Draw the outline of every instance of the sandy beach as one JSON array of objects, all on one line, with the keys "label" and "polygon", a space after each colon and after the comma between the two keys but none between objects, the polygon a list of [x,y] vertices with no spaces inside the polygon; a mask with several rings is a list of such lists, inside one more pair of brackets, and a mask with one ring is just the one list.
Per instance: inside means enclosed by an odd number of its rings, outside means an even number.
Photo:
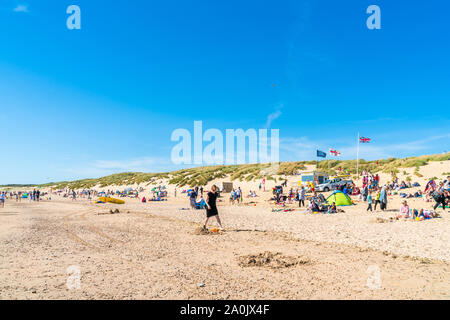
[{"label": "sandy beach", "polygon": [[[200,231],[204,218],[204,210],[179,210],[188,207],[188,199],[185,194],[169,195],[169,201],[142,203],[137,199],[126,199],[125,205],[97,204],[86,199],[72,200],[55,195],[51,201],[44,199],[40,202],[7,200],[5,208],[0,209],[0,298],[5,299],[450,299],[450,215],[444,214],[442,218],[418,222],[397,220],[388,222],[398,211],[401,200],[398,196],[389,197],[388,211],[367,213],[365,202],[343,208],[344,212],[332,215],[306,213],[295,203],[287,207],[296,210],[291,212],[272,212],[272,205],[267,201],[271,192],[265,191],[256,198],[244,198],[244,203],[231,205],[226,194],[217,205],[226,231],[216,233]],[[424,203],[423,199],[409,199],[411,207],[431,207],[434,203]],[[74,276],[79,276],[79,287],[71,285]],[[256,184],[242,183],[244,192]]]},{"label": "sandy beach", "polygon": [[303,300],[349,300],[450,300],[450,70],[449,21],[450,1],[258,1],[62,1],[3,0],[0,9],[0,123],[0,300],[119,300],[144,300],[145,314],[161,310],[167,318],[220,317],[272,317],[289,305],[297,316],[306,314],[304,306],[309,304],[315,314],[322,310]]}]

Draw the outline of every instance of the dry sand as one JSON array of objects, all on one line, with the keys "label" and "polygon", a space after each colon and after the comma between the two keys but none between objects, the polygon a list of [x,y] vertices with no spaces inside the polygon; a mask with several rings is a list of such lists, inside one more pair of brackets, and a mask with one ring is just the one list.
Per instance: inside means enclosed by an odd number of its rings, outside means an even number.
[{"label": "dry sand", "polygon": [[[423,299],[427,298],[446,299],[450,297],[449,240],[448,236],[449,218],[420,222],[372,223],[373,217],[389,214],[368,214],[362,211],[360,205],[337,215],[312,215],[295,211],[291,213],[272,213],[269,207],[219,206],[226,228],[225,232],[204,234],[198,231],[204,218],[202,212],[178,210],[187,200],[182,199],[165,203],[140,203],[136,200],[128,200],[126,205],[94,205],[85,200],[74,201],[57,199],[35,203],[8,201],[6,208],[0,210],[0,299],[242,299]],[[67,289],[70,266],[80,269],[80,288]],[[109,214],[110,209],[117,208],[121,213]],[[378,271],[381,281],[374,280]]]},{"label": "dry sand", "polygon": [[[293,212],[272,212],[273,205],[269,202],[270,192],[258,192],[258,198],[245,198],[244,204],[230,205],[226,194],[219,204],[219,211],[225,228],[224,232],[201,232],[200,228],[204,219],[204,211],[179,210],[188,207],[188,197],[178,188],[178,197],[173,197],[173,186],[169,186],[169,202],[142,203],[136,199],[126,199],[126,205],[94,204],[84,199],[74,200],[54,196],[52,201],[45,200],[38,203],[7,201],[6,207],[0,210],[0,299],[450,299],[450,211],[444,212],[442,218],[420,222],[388,220],[397,213],[401,200],[398,196],[389,197],[389,211],[366,213],[366,203],[344,208],[345,212],[331,215],[305,213],[292,203]],[[420,168],[424,178],[412,178],[424,187],[426,179],[450,171],[450,160]],[[408,200],[412,208],[431,208],[433,204],[422,199]],[[235,182],[245,193],[257,189],[257,182]],[[69,288],[76,276],[75,269],[80,271],[80,286]],[[297,186],[298,177],[289,177],[288,182],[293,188]],[[269,180],[266,190],[276,184]],[[111,210],[119,209],[120,213],[110,214]],[[145,186],[147,196],[152,186]],[[382,174],[382,183],[389,178]]]}]

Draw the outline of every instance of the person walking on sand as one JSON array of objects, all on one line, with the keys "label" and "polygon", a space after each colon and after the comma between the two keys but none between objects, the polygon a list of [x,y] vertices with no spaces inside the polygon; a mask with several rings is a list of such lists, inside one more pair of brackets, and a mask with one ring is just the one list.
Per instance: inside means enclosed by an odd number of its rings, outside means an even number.
[{"label": "person walking on sand", "polygon": [[299,191],[298,195],[299,203],[299,207],[305,206],[305,192],[306,194],[304,187],[303,185]]},{"label": "person walking on sand", "polygon": [[195,190],[192,190],[189,196],[190,198],[190,206],[192,210],[195,210],[196,208],[196,202],[197,194]]},{"label": "person walking on sand", "polygon": [[377,210],[377,205],[381,204],[380,203],[380,197],[381,195],[379,190],[377,190],[376,197],[375,196],[374,210]]},{"label": "person walking on sand", "polygon": [[435,211],[441,204],[444,212],[445,212],[446,204],[446,198],[445,194],[444,183],[442,182],[440,182],[439,186],[432,194],[433,197],[436,202],[434,209]]},{"label": "person walking on sand", "polygon": [[242,203],[243,201],[243,196],[242,191],[240,187],[238,187],[239,197],[239,202]]},{"label": "person walking on sand", "polygon": [[383,186],[380,195],[380,208],[383,212],[386,208],[387,210],[387,193],[386,186]]},{"label": "person walking on sand", "polygon": [[373,212],[372,207],[372,203],[373,201],[372,196],[370,191],[369,194],[367,198],[368,206],[368,207],[366,211],[370,211]]},{"label": "person walking on sand", "polygon": [[0,197],[0,205],[3,209],[5,205],[5,196],[6,198],[5,192],[1,192]]},{"label": "person walking on sand", "polygon": [[241,201],[241,190],[239,186],[238,189],[236,191],[236,198],[238,205]]},{"label": "person walking on sand", "polygon": [[218,210],[216,204],[217,196],[217,189],[215,185],[211,186],[211,191],[207,193],[206,202],[207,209],[206,210],[206,216],[207,214],[206,220],[204,224],[203,229],[206,229],[207,224],[210,218],[214,216],[216,219],[221,231],[223,230],[222,224],[218,214]]}]

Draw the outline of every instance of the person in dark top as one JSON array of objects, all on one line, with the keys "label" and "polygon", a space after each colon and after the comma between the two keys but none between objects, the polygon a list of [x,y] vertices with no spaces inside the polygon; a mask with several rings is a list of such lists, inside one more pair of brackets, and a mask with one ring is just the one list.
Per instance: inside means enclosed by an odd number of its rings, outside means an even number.
[{"label": "person in dark top", "polygon": [[196,201],[197,195],[196,191],[192,190],[190,196],[190,203],[191,209],[195,209],[196,207]]},{"label": "person in dark top", "polygon": [[218,210],[216,204],[217,196],[218,196],[217,192],[217,188],[214,184],[211,188],[211,191],[207,193],[206,202],[207,208],[206,213],[207,217],[203,227],[205,229],[208,222],[209,218],[214,216],[219,224],[220,230],[223,230],[222,224],[218,214]]},{"label": "person in dark top", "polygon": [[446,204],[446,195],[443,182],[440,182],[440,184],[437,190],[431,193],[432,196],[436,202],[434,209],[435,211],[441,204],[444,212],[445,212]]}]

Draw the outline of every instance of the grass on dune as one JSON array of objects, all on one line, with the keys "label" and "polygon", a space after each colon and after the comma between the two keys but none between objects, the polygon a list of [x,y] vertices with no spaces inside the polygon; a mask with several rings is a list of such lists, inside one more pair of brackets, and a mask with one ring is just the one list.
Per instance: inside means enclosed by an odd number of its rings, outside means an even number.
[{"label": "grass on dune", "polygon": [[[45,187],[52,186],[57,189],[68,188],[75,189],[90,188],[97,186],[102,188],[113,185],[118,186],[140,184],[160,184],[164,180],[168,180],[169,183],[179,186],[198,186],[205,185],[209,182],[218,179],[226,179],[232,181],[256,181],[265,176],[267,180],[273,180],[277,181],[277,176],[289,175],[298,170],[305,170],[307,165],[315,165],[317,161],[300,161],[298,162],[281,162],[277,168],[277,172],[273,172],[273,167],[267,164],[219,165],[215,166],[197,167],[165,173],[154,173],[128,172],[111,175],[95,179],[86,179],[69,182],[52,183],[40,186]],[[378,160],[368,161],[361,159],[359,162],[359,173],[363,170],[375,172],[382,172],[394,175],[400,174],[400,168],[415,168],[414,175],[419,177],[422,176],[419,171],[420,167],[434,161],[445,161],[450,160],[450,153],[445,154],[431,155],[405,158],[401,159],[397,158],[391,158]],[[330,174],[336,174],[340,169],[354,175],[356,174],[356,160],[324,160],[317,163],[317,170],[324,171]]]}]

